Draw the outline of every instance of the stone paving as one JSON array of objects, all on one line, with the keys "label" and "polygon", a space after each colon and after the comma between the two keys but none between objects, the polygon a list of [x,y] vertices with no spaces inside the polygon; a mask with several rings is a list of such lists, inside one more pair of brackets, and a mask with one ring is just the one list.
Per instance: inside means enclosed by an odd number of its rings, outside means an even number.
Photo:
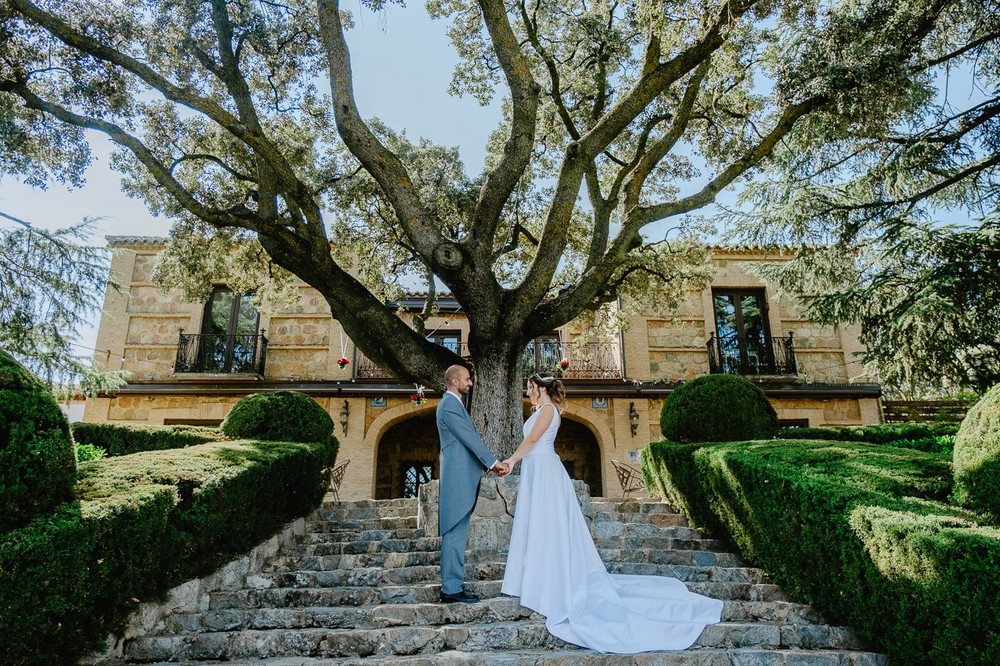
[{"label": "stone paving", "polygon": [[265,550],[233,564],[223,583],[201,583],[184,593],[185,602],[148,612],[141,629],[133,629],[112,652],[89,662],[95,664],[184,663],[192,666],[222,663],[249,666],[339,666],[393,663],[413,665],[450,664],[493,666],[551,665],[728,666],[886,666],[887,657],[873,652],[846,627],[831,626],[812,608],[792,601],[759,569],[751,567],[691,527],[665,503],[588,497],[586,513],[602,556],[611,572],[675,576],[695,592],[726,600],[722,621],[705,629],[694,647],[684,651],[609,656],[566,644],[546,632],[544,618],[520,606],[514,598],[499,595],[505,554],[495,541],[476,539],[467,561],[467,588],[483,598],[476,604],[439,604],[438,538],[426,526],[417,528],[417,500],[326,501],[320,510]]}]

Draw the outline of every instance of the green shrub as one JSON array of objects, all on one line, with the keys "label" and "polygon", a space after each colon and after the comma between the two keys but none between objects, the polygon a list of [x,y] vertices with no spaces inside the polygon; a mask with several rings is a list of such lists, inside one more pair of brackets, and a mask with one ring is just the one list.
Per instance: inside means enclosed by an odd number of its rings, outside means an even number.
[{"label": "green shrub", "polygon": [[109,457],[113,457],[146,451],[181,448],[226,439],[218,428],[180,425],[163,426],[110,423],[89,423],[79,422],[71,425],[73,437],[77,444],[92,445],[105,449]]},{"label": "green shrub", "polygon": [[100,447],[89,444],[78,444],[76,446],[77,462],[83,462],[103,459],[107,457],[107,453],[105,449]]},{"label": "green shrub", "polygon": [[232,438],[245,438],[271,441],[326,442],[328,449],[330,465],[335,461],[340,441],[332,434],[334,423],[328,412],[305,393],[290,391],[276,391],[248,395],[237,402],[219,427],[225,435]]},{"label": "green shrub", "polygon": [[948,427],[941,427],[918,423],[893,423],[858,426],[846,426],[827,428],[782,428],[778,433],[778,437],[792,439],[814,439],[864,442],[878,444],[887,444],[891,442],[925,439],[946,434],[954,434],[948,432]]},{"label": "green shrub", "polygon": [[877,444],[902,448],[908,448],[951,456],[954,444],[954,436],[949,432],[958,429],[950,426],[940,427],[936,425],[905,423],[825,428],[782,428],[778,433],[778,438],[787,439],[842,441]]},{"label": "green shrub", "polygon": [[236,441],[200,445],[178,450],[147,452],[81,464],[76,501],[64,504],[56,511],[0,537],[0,663],[6,666],[34,666],[38,664],[71,664],[96,649],[110,633],[119,633],[139,601],[155,601],[173,586],[191,578],[205,575],[268,537],[288,521],[309,512],[319,504],[328,485],[327,452],[323,444]]},{"label": "green shrub", "polygon": [[953,460],[955,479],[955,498],[958,503],[974,510],[989,513],[995,518],[1000,518],[1000,384],[988,391],[969,411],[956,435]]},{"label": "green shrub", "polygon": [[976,524],[974,515],[940,502],[950,491],[950,465],[939,456],[870,444],[776,441],[685,446],[662,442],[649,445],[642,453],[644,472],[673,493],[681,495],[698,522],[729,536],[748,560],[760,566],[796,600],[812,604],[833,622],[849,625],[889,654],[890,662],[915,666],[945,665],[984,666],[1000,662],[1000,578],[995,574],[1000,557],[1000,530]]},{"label": "green shrub", "polygon": [[761,390],[744,378],[733,375],[715,374],[703,376],[681,385],[668,395],[662,407],[660,418],[661,431],[666,439],[681,442],[699,442],[732,441],[770,438],[778,431],[778,422],[775,410]]},{"label": "green shrub", "polygon": [[5,352],[0,351],[0,533],[25,525],[37,517],[72,499],[76,470],[75,456],[68,423],[51,393],[30,373]]}]

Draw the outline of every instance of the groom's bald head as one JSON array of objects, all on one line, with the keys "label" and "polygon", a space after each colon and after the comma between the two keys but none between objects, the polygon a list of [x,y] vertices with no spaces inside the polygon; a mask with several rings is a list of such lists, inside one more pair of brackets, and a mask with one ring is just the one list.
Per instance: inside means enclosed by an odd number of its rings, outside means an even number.
[{"label": "groom's bald head", "polygon": [[447,388],[463,395],[467,393],[472,383],[471,377],[468,369],[464,366],[456,364],[449,367],[445,373],[445,380]]}]

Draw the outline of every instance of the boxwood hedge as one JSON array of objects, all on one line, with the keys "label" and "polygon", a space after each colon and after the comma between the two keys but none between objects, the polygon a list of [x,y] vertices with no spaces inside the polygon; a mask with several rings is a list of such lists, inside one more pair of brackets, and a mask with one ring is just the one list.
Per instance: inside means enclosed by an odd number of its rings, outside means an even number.
[{"label": "boxwood hedge", "polygon": [[956,437],[953,457],[956,501],[969,508],[987,514],[994,524],[1000,521],[1000,384],[988,391],[967,414]]},{"label": "boxwood hedge", "polygon": [[775,410],[761,389],[743,377],[725,374],[703,375],[681,385],[669,393],[661,408],[660,421],[661,431],[666,439],[686,442],[727,441],[770,438],[778,431],[778,420]]},{"label": "boxwood hedge", "polygon": [[76,499],[23,527],[0,536],[0,654],[0,663],[10,666],[75,663],[83,655],[95,650],[110,633],[119,632],[139,601],[154,600],[182,581],[206,574],[265,539],[292,518],[306,514],[321,502],[327,483],[331,452],[326,444],[238,441],[198,445],[179,450],[146,452],[80,464]]},{"label": "boxwood hedge", "polygon": [[702,445],[661,442],[650,444],[642,453],[643,468],[651,487],[680,500],[694,522],[732,540],[748,560],[760,566],[797,600],[813,604],[833,621],[849,625],[889,654],[891,663],[914,665],[992,665],[1000,662],[1000,575],[1000,530],[976,523],[976,515],[944,503],[951,489],[950,466],[942,456],[898,448],[863,444],[776,440]]},{"label": "boxwood hedge", "polygon": [[112,457],[147,451],[181,448],[227,439],[219,429],[199,426],[173,425],[168,426],[110,423],[92,423],[78,422],[71,425],[74,440],[79,445],[90,445],[104,449],[107,456]]},{"label": "boxwood hedge", "polygon": [[0,350],[0,532],[23,526],[71,498],[76,477],[76,462],[68,422],[52,395],[39,380],[6,353]]}]

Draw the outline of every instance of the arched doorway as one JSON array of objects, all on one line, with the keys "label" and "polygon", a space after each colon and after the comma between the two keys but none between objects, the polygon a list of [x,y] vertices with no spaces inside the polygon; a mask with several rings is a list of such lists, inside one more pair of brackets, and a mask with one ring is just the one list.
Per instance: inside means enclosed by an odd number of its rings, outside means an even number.
[{"label": "arched doorway", "polygon": [[395,424],[388,429],[379,441],[376,468],[375,499],[390,499],[415,496],[420,485],[439,476],[439,455],[440,447],[434,410],[430,410]]},{"label": "arched doorway", "polygon": [[601,475],[601,459],[600,448],[594,435],[585,425],[577,421],[572,420],[564,415],[555,444],[555,448],[571,478],[583,481],[588,484],[590,495],[594,497],[603,495],[603,487]]},{"label": "arched doorway", "polygon": [[[392,425],[379,440],[376,464],[375,499],[390,499],[415,496],[420,485],[439,476],[439,455],[440,447],[434,411],[429,411]],[[588,484],[591,496],[601,496],[603,492],[600,448],[594,435],[584,424],[564,416],[555,444],[555,448],[571,478],[582,480]]]}]

